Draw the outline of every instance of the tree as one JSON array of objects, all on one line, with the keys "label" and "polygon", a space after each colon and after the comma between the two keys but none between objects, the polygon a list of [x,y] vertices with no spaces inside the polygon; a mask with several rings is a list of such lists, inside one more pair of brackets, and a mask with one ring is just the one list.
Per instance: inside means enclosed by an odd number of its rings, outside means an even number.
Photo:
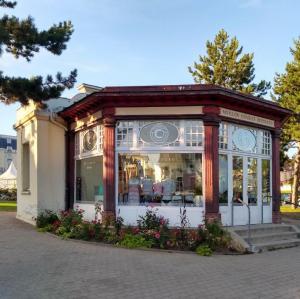
[{"label": "tree", "polygon": [[293,59],[292,61],[287,63],[283,74],[279,74],[277,73],[274,79],[274,97],[282,107],[290,109],[294,112],[285,124],[283,128],[283,138],[284,144],[288,144],[288,148],[294,148],[296,152],[294,159],[294,172],[292,192],[292,201],[294,208],[298,205],[297,201],[299,193],[300,177],[300,36],[299,39],[294,41],[294,48],[290,49]]},{"label": "tree", "polygon": [[188,70],[192,75],[196,83],[215,84],[241,92],[261,96],[265,95],[271,87],[271,83],[264,80],[261,81],[257,84],[253,83],[255,76],[254,74],[255,70],[253,62],[254,53],[248,54],[242,54],[243,47],[239,46],[239,42],[235,36],[229,40],[229,36],[226,31],[222,28],[215,37],[214,42],[207,41],[206,45],[207,55],[199,56],[199,63],[194,62],[194,67],[189,67]]},{"label": "tree", "polygon": [[[30,16],[23,20],[13,16],[9,16],[5,14],[0,20],[0,57],[4,50],[12,55],[16,58],[24,58],[29,62],[36,53],[42,48],[55,55],[60,55],[66,48],[66,44],[69,40],[73,32],[73,24],[69,21],[65,21],[51,27],[47,30],[39,31],[35,26],[33,18]],[[77,70],[75,69],[65,78],[59,71],[54,78],[49,74],[44,80],[42,76],[36,76],[31,78],[15,77],[6,76],[0,70],[0,102],[7,104],[18,102],[25,106],[30,99],[41,105],[49,99],[59,97],[66,88],[72,88],[76,82]],[[0,7],[13,9],[16,5],[16,1],[12,1],[0,0]]]}]

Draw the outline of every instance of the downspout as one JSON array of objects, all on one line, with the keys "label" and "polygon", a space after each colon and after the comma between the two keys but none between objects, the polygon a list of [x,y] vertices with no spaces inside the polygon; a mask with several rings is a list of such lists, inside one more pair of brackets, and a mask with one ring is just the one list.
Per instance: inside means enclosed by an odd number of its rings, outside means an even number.
[{"label": "downspout", "polygon": [[50,109],[49,121],[59,127],[63,129],[67,132],[68,130],[68,128],[55,120],[54,117],[55,113],[51,110],[53,109]]}]

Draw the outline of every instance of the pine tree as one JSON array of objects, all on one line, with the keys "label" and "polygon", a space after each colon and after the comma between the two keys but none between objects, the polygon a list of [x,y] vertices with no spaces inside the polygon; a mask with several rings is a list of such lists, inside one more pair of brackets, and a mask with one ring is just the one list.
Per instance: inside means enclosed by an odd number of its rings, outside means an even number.
[{"label": "pine tree", "polygon": [[[21,20],[14,16],[9,16],[5,14],[0,20],[0,57],[4,50],[12,55],[17,59],[21,57],[25,59],[29,62],[42,47],[54,55],[60,55],[66,48],[66,44],[69,40],[73,32],[73,26],[71,22],[67,21],[54,25],[47,30],[39,31],[35,26],[33,18],[29,16],[25,19]],[[44,80],[42,76],[36,76],[31,78],[15,77],[6,76],[0,70],[0,102],[8,104],[19,102],[23,105],[28,104],[29,99],[43,106],[43,102],[51,98],[55,98],[60,96],[64,89],[73,87],[76,80],[77,70],[75,69],[65,78],[59,71],[54,78],[49,74]],[[12,9],[17,5],[16,1],[12,1],[0,0],[0,8],[8,8]]]},{"label": "pine tree", "polygon": [[229,40],[229,36],[226,31],[222,28],[215,37],[214,42],[207,41],[206,45],[207,55],[199,56],[199,62],[194,62],[194,67],[188,67],[189,71],[192,75],[196,83],[215,84],[241,92],[261,96],[265,95],[271,87],[271,83],[263,80],[257,84],[253,83],[255,76],[254,74],[255,70],[253,62],[254,54],[242,54],[244,48],[239,45],[239,42],[235,36]]},{"label": "pine tree", "polygon": [[295,208],[298,204],[297,201],[299,193],[300,177],[300,36],[299,39],[294,41],[294,48],[290,49],[293,59],[292,61],[286,64],[285,71],[283,74],[276,74],[274,81],[274,92],[278,102],[281,106],[292,110],[294,113],[285,124],[283,130],[283,138],[284,144],[288,144],[289,148],[296,148],[296,154],[294,158],[294,174],[292,192],[292,201]]}]

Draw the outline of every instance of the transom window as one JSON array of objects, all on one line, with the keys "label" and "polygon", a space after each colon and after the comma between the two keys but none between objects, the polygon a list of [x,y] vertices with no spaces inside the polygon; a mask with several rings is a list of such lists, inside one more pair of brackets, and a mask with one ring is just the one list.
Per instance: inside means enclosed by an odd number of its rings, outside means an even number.
[{"label": "transom window", "polygon": [[222,149],[227,149],[228,147],[228,124],[224,123],[220,123],[219,130],[219,148]]},{"label": "transom window", "polygon": [[78,158],[82,158],[87,156],[98,155],[102,154],[103,150],[103,127],[102,125],[98,125],[80,132],[76,133],[75,138],[75,157]]},{"label": "transom window", "polygon": [[153,120],[151,121],[120,121],[117,125],[116,132],[117,148],[130,149],[139,149],[143,148],[147,149],[154,148],[172,148],[176,149],[185,148],[203,148],[203,123],[199,120],[164,120],[160,121]]},{"label": "transom window", "polygon": [[271,153],[271,136],[270,132],[264,131],[262,133],[263,140],[262,138],[262,154],[265,155],[270,155]]},{"label": "transom window", "polygon": [[227,150],[244,153],[258,154],[261,155],[271,156],[271,134],[269,131],[261,130],[254,128],[225,123],[221,123],[219,127],[219,149],[227,151]]}]

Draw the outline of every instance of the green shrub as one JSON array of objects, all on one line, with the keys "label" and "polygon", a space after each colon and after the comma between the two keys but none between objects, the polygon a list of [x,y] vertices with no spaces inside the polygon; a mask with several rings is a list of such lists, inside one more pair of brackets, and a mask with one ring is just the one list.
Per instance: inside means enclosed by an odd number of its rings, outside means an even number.
[{"label": "green shrub", "polygon": [[36,222],[36,226],[39,228],[43,228],[53,224],[54,222],[58,220],[58,218],[57,214],[49,210],[46,210],[42,212],[37,216]]},{"label": "green shrub", "polygon": [[205,256],[211,256],[212,254],[212,249],[207,245],[201,245],[196,248],[196,252],[198,255]]},{"label": "green shrub", "polygon": [[73,210],[71,209],[66,211],[61,211],[59,219],[61,223],[60,225],[62,228],[63,226],[66,231],[66,232],[70,232],[72,227],[82,223],[83,215],[83,210]]},{"label": "green shrub", "polygon": [[200,239],[202,239],[202,242],[207,244],[213,251],[220,248],[224,248],[228,246],[230,241],[230,238],[228,234],[225,230],[223,230],[219,222],[215,221],[216,222],[208,223],[206,222],[204,226],[200,226],[198,229],[198,234]]},{"label": "green shrub", "polygon": [[12,188],[10,189],[6,188],[4,189],[0,188],[0,200],[3,201],[16,201],[17,199],[17,190],[16,188]]},{"label": "green shrub", "polygon": [[152,246],[152,241],[150,240],[146,240],[143,236],[139,235],[125,234],[124,238],[117,244],[119,245],[128,248],[151,248]]}]

